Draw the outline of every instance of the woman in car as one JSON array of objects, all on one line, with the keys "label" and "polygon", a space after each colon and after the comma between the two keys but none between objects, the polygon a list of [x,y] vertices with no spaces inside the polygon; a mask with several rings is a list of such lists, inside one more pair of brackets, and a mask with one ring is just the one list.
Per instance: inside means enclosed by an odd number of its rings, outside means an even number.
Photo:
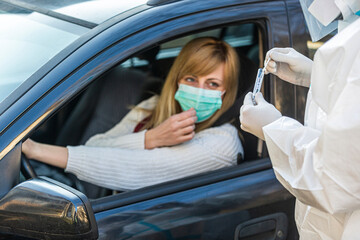
[{"label": "woman in car", "polygon": [[166,79],[160,96],[154,96],[142,102],[133,109],[114,127],[107,132],[93,136],[84,146],[69,147],[63,147],[38,143],[29,139],[23,145],[23,153],[29,158],[62,168],[67,172],[73,173],[80,179],[101,186],[117,190],[130,190],[203,172],[209,171],[236,164],[238,152],[243,154],[243,149],[238,137],[237,129],[229,123],[216,127],[210,127],[234,102],[237,94],[239,65],[237,55],[234,49],[224,42],[213,38],[205,37],[195,39],[186,44],[175,61]]}]

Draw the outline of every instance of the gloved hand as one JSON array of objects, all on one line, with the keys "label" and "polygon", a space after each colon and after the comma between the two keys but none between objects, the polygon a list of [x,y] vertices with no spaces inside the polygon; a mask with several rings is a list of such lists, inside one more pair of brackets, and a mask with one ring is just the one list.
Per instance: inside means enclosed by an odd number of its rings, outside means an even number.
[{"label": "gloved hand", "polygon": [[266,53],[265,63],[269,57],[271,59],[266,67],[265,74],[271,73],[286,81],[296,85],[300,85],[302,86],[309,87],[313,61],[298,52],[292,48],[273,48]]},{"label": "gloved hand", "polygon": [[258,104],[254,106],[251,98],[253,92],[249,92],[244,99],[244,103],[240,109],[240,117],[241,129],[254,135],[263,140],[265,139],[262,128],[267,125],[280,118],[282,115],[273,105],[268,103],[263,97],[262,93],[260,92],[255,95],[255,100]]}]

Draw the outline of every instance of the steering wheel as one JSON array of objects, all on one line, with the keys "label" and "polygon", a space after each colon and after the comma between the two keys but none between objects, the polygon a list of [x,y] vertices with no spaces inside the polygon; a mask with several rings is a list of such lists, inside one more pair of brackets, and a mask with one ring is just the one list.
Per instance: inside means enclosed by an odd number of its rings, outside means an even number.
[{"label": "steering wheel", "polygon": [[22,153],[21,156],[21,171],[24,176],[26,179],[35,178],[37,177],[37,175],[28,158]]}]

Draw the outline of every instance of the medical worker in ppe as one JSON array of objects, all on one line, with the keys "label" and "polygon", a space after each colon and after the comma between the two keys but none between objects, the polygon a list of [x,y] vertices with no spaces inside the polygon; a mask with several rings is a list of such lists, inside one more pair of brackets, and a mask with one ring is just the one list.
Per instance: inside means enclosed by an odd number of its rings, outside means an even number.
[{"label": "medical worker in ppe", "polygon": [[241,128],[265,140],[277,179],[297,198],[295,218],[301,239],[311,240],[318,239],[338,239],[349,240],[360,239],[360,80],[360,20],[358,16],[360,8],[360,0],[315,0],[313,1],[300,1],[311,36],[313,41],[317,41],[338,26],[338,34],[336,35],[317,50],[313,61],[290,48],[274,48],[268,52],[265,61],[270,58],[266,71],[275,75],[284,80],[297,85],[310,86],[308,94],[304,125],[293,119],[284,116],[272,105],[265,101],[261,93],[257,93],[255,97],[257,104],[253,104],[251,98],[252,92],[247,95],[240,110]]}]

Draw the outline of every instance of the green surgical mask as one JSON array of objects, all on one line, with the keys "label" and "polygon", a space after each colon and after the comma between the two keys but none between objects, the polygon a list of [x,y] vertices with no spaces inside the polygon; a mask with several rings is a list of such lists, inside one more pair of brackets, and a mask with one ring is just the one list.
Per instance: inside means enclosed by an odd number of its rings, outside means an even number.
[{"label": "green surgical mask", "polygon": [[179,103],[183,111],[187,111],[191,108],[195,108],[197,119],[197,123],[204,121],[210,118],[217,110],[221,108],[222,102],[222,97],[221,99],[222,92],[215,90],[208,90],[201,88],[192,87],[184,84],[180,84],[178,89],[175,95],[175,98]]}]

